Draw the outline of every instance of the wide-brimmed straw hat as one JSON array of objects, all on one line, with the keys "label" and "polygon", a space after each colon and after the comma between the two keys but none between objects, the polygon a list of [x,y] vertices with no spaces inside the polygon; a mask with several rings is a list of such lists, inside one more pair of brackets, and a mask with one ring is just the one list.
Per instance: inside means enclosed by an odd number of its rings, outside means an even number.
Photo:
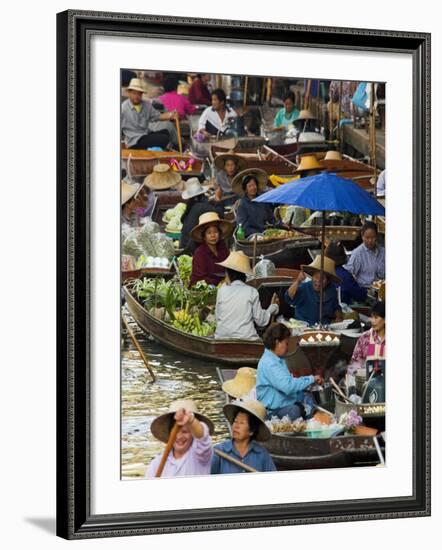
[{"label": "wide-brimmed straw hat", "polygon": [[190,238],[196,242],[203,242],[203,233],[205,229],[210,225],[216,225],[219,229],[221,233],[220,239],[225,239],[231,235],[233,231],[233,225],[229,220],[220,219],[218,213],[214,212],[206,212],[199,216],[199,221],[198,225],[193,228],[190,233]]},{"label": "wide-brimmed straw hat", "polygon": [[250,265],[250,259],[241,251],[232,251],[229,255],[224,261],[216,264],[223,267],[246,274],[253,274]]},{"label": "wide-brimmed straw hat", "polygon": [[181,182],[181,176],[179,173],[172,171],[170,166],[166,164],[159,163],[154,166],[152,173],[147,176],[144,180],[144,184],[148,187],[154,190],[162,190],[171,188],[177,185]]},{"label": "wide-brimmed straw hat", "polygon": [[246,401],[235,401],[224,406],[223,411],[228,421],[232,425],[234,418],[238,412],[246,412],[254,416],[259,422],[258,432],[255,436],[256,441],[266,441],[270,439],[271,433],[265,422],[267,413],[263,404],[256,400],[248,400]]},{"label": "wide-brimmed straw hat", "polygon": [[183,200],[187,200],[207,192],[210,186],[203,186],[197,177],[192,177],[187,180],[184,184],[184,189],[181,194]]},{"label": "wide-brimmed straw hat", "polygon": [[126,90],[133,90],[142,92],[146,92],[146,88],[142,80],[138,78],[132,78],[130,81],[129,85]]},{"label": "wide-brimmed straw hat", "polygon": [[197,406],[193,400],[185,399],[181,399],[172,402],[169,407],[169,411],[155,418],[151,425],[151,431],[155,438],[167,444],[169,436],[169,428],[171,419],[179,409],[184,409],[188,411],[193,412],[195,416],[199,421],[203,422],[208,426],[210,435],[214,433],[214,426],[212,422],[209,418],[198,412]]},{"label": "wide-brimmed straw hat", "polygon": [[235,398],[240,398],[245,395],[249,393],[256,384],[256,369],[249,367],[243,367],[238,369],[236,373],[234,378],[223,383],[222,386],[223,391],[229,395]]},{"label": "wide-brimmed straw hat", "polygon": [[[329,276],[335,283],[340,284],[342,280],[336,275],[335,266],[335,262],[330,258],[324,256],[323,272]],[[306,273],[310,275],[320,272],[321,268],[321,256],[319,253],[315,258],[311,264],[305,265],[301,265],[301,269]]]},{"label": "wide-brimmed straw hat", "polygon": [[324,168],[319,164],[319,163],[317,159],[314,155],[306,155],[301,157],[301,160],[299,165],[295,172],[302,172],[312,170],[320,170]]},{"label": "wide-brimmed straw hat", "polygon": [[310,110],[306,109],[302,110],[301,110],[296,120],[305,120],[312,119],[316,120],[317,118],[317,117],[313,115],[313,114]]},{"label": "wide-brimmed straw hat", "polygon": [[258,183],[258,194],[263,192],[267,185],[268,179],[267,173],[263,170],[255,168],[250,168],[240,172],[233,178],[232,183],[232,191],[236,194],[240,196],[244,196],[245,192],[242,186],[242,182],[244,177],[249,175],[253,175],[256,179]]},{"label": "wide-brimmed straw hat", "polygon": [[223,170],[226,160],[233,160],[236,164],[239,171],[246,169],[247,163],[245,159],[236,154],[232,150],[225,153],[218,154],[215,159],[214,163],[217,170]]},{"label": "wide-brimmed straw hat", "polygon": [[137,196],[138,193],[143,186],[142,184],[130,183],[126,180],[121,180],[121,207],[125,204],[131,199]]},{"label": "wide-brimmed straw hat", "polygon": [[342,154],[338,151],[332,150],[328,150],[323,160],[327,160],[325,161],[332,160],[343,160]]}]

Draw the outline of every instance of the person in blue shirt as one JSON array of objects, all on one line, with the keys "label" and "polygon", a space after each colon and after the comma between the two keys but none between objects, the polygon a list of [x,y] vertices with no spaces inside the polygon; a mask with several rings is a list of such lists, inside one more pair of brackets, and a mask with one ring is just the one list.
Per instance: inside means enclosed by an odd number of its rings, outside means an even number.
[{"label": "person in blue shirt", "polygon": [[[336,274],[334,261],[326,256],[324,257],[323,276],[323,303],[322,320],[319,319],[320,306],[320,293],[321,283],[320,269],[321,259],[319,254],[312,263],[308,265],[302,265],[298,276],[294,278],[292,285],[288,288],[284,295],[285,300],[290,306],[295,307],[294,318],[304,321],[312,325],[317,323],[326,324],[342,320],[342,312],[338,303],[336,285],[331,283],[341,284],[341,280]],[[309,281],[305,281],[307,272],[313,278]]]},{"label": "person in blue shirt", "polygon": [[350,304],[353,302],[365,302],[367,295],[367,289],[359,285],[354,278],[352,274],[343,267],[347,260],[347,256],[343,244],[339,241],[330,241],[325,251],[325,255],[335,262],[336,272],[337,276],[341,279],[341,283],[336,286],[340,288],[341,296],[341,303]]},{"label": "person in blue shirt", "polygon": [[293,91],[288,91],[284,96],[283,101],[284,107],[279,110],[276,114],[273,124],[272,131],[286,131],[290,125],[292,125],[299,115],[299,110],[295,108],[295,97]]},{"label": "person in blue shirt", "polygon": [[234,401],[224,406],[223,411],[231,426],[232,438],[215,446],[211,466],[211,474],[243,473],[247,470],[216,454],[218,450],[260,472],[276,471],[276,468],[268,451],[257,442],[266,441],[271,437],[270,429],[265,425],[266,412],[265,408],[259,401],[253,400],[246,401]]},{"label": "person in blue shirt", "polygon": [[268,418],[275,416],[282,418],[287,415],[293,420],[302,417],[307,417],[309,412],[304,405],[304,390],[314,383],[322,384],[323,380],[320,375],[312,376],[293,377],[284,358],[288,349],[290,330],[284,325],[280,323],[273,323],[266,331],[263,336],[265,350],[258,364],[256,383],[256,397],[266,407]]}]

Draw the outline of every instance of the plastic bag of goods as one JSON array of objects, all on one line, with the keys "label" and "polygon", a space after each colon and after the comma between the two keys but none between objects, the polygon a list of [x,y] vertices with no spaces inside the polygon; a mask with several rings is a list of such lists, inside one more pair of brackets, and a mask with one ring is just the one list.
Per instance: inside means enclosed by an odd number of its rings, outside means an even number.
[{"label": "plastic bag of goods", "polygon": [[259,262],[255,266],[254,273],[257,278],[261,278],[270,277],[274,275],[276,270],[275,265],[272,261],[264,258],[262,255]]}]

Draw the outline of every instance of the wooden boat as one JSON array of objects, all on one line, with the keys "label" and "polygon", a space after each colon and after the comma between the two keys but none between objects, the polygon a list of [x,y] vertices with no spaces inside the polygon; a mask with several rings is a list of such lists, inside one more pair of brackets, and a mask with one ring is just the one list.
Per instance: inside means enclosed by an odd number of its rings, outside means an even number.
[{"label": "wooden boat", "polygon": [[[359,244],[361,227],[359,226],[333,226],[329,225],[325,227],[325,234],[326,240],[334,240],[342,242],[348,250],[352,250]],[[319,240],[321,236],[322,228],[318,225],[306,227],[302,226],[294,228],[299,232],[303,233]]]},{"label": "wooden boat", "polygon": [[195,336],[178,330],[172,326],[156,318],[146,311],[131,293],[129,287],[124,286],[124,294],[128,310],[142,330],[167,347],[180,353],[208,361],[207,365],[215,361],[234,365],[238,367],[248,365],[256,365],[264,350],[262,340],[253,341],[247,340],[220,340],[212,338]]},{"label": "wooden boat", "polygon": [[[345,467],[363,465],[375,465],[380,462],[372,436],[345,435],[327,438],[310,438],[303,435],[291,433],[289,434],[280,433],[271,435],[270,441],[259,443],[268,450],[278,470],[291,470]],[[233,378],[236,370],[216,368],[221,383]],[[230,398],[226,394],[226,401],[230,402]]]},{"label": "wooden boat", "polygon": [[[204,161],[196,158],[191,155],[168,151],[162,152],[142,150],[122,149],[121,156],[122,167],[133,177],[145,176],[152,173],[154,166],[159,163],[171,165],[172,169],[176,168],[181,175],[183,179],[194,177],[203,176],[204,168]],[[178,168],[177,163],[180,164],[181,169]],[[128,161],[130,164],[128,168]]]},{"label": "wooden boat", "polygon": [[[255,149],[250,147],[242,148],[237,146],[234,152],[245,160],[247,169],[254,168],[263,170],[269,175],[275,174],[282,176],[290,176],[295,174],[297,168],[296,164],[273,149],[265,145]],[[210,158],[213,163],[218,155],[225,153],[225,149],[212,144],[210,151]]]},{"label": "wooden boat", "polygon": [[[300,233],[294,237],[287,239],[279,239],[264,241],[257,241],[256,246],[256,258],[258,259],[262,255],[269,259],[274,263],[276,267],[284,267],[294,269],[298,269],[301,264],[306,263],[310,263],[308,250],[309,248],[318,246],[318,239],[309,235]],[[235,246],[237,250],[241,250],[250,258],[254,257],[254,240],[238,240],[234,234]]]}]

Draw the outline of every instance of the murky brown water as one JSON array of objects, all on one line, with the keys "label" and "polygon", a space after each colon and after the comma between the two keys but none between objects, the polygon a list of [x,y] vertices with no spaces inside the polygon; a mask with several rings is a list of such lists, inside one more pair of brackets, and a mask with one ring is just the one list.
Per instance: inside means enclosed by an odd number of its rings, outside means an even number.
[{"label": "murky brown water", "polygon": [[130,324],[157,378],[155,383],[151,384],[151,377],[128,335],[122,347],[122,397],[121,412],[122,418],[121,433],[122,437],[121,458],[121,479],[132,479],[144,476],[145,469],[153,457],[164,449],[164,444],[156,440],[150,432],[150,426],[155,417],[167,411],[171,401],[183,398],[191,398],[197,403],[198,409],[214,422],[216,431],[212,439],[215,443],[227,438],[229,434],[222,408],[225,403],[225,395],[221,388],[216,369],[221,364],[204,362],[172,351],[153,341],[142,332],[126,312]]}]

